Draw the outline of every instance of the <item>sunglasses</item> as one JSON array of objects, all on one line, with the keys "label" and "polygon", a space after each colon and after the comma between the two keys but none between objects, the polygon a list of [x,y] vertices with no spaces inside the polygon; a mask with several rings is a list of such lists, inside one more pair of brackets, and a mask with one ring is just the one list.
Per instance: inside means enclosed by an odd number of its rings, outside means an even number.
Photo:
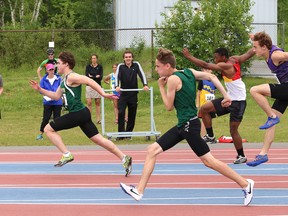
[{"label": "sunglasses", "polygon": [[47,71],[54,71],[56,69],[50,69]]},{"label": "sunglasses", "polygon": [[48,56],[53,56],[55,54],[48,54]]}]

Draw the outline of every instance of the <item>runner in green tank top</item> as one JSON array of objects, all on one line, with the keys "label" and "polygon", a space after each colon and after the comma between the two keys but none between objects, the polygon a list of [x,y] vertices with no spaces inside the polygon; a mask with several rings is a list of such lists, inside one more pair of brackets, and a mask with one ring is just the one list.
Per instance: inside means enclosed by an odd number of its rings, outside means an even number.
[{"label": "runner in green tank top", "polygon": [[195,100],[191,100],[191,96],[196,95],[196,83],[195,76],[190,72],[192,71],[188,69],[184,69],[184,71],[178,71],[173,74],[177,76],[182,80],[182,86],[181,91],[177,91],[175,95],[174,106],[177,111],[178,125],[176,126],[180,127],[190,119],[195,117],[196,115],[197,117],[197,108],[195,102]]},{"label": "runner in green tank top", "polygon": [[66,83],[67,77],[74,72],[70,72],[70,73],[66,75],[61,83],[60,88],[62,89],[63,97],[64,102],[65,106],[69,112],[76,112],[80,110],[85,108],[85,105],[82,103],[81,98],[82,89],[81,85],[80,85],[73,87],[68,87]]},{"label": "runner in green tank top", "polygon": [[129,186],[123,183],[119,183],[123,191],[138,201],[142,199],[144,191],[155,166],[157,155],[171,148],[181,141],[185,139],[191,148],[199,158],[200,158],[204,165],[220,173],[238,184],[243,189],[244,195],[244,205],[249,205],[253,197],[253,193],[254,181],[250,179],[245,179],[237,173],[226,164],[216,159],[211,153],[208,145],[200,136],[201,123],[196,114],[197,109],[195,104],[196,94],[196,84],[195,80],[208,80],[212,81],[225,98],[221,101],[223,106],[228,106],[231,104],[231,100],[228,96],[224,88],[216,76],[212,74],[191,69],[186,69],[180,72],[176,69],[176,61],[175,57],[171,51],[166,49],[160,48],[156,60],[156,70],[160,76],[158,83],[161,95],[165,106],[168,111],[171,111],[175,108],[177,112],[178,124],[170,129],[164,134],[154,143],[148,146],[146,157],[142,174],[139,184],[136,186]]},{"label": "runner in green tank top", "polygon": [[112,142],[104,137],[99,133],[97,128],[91,119],[91,114],[88,108],[84,106],[81,100],[81,85],[84,84],[88,85],[95,90],[102,96],[106,98],[113,99],[118,98],[114,95],[105,93],[101,87],[93,80],[86,76],[80,75],[72,71],[75,65],[75,60],[73,55],[68,52],[61,52],[57,61],[58,72],[64,76],[63,81],[55,93],[41,88],[37,82],[33,80],[30,81],[31,87],[36,90],[52,99],[59,100],[63,94],[64,102],[70,112],[50,122],[44,129],[45,134],[50,140],[63,154],[61,160],[54,166],[60,167],[74,160],[74,157],[66,147],[61,137],[57,131],[68,129],[79,126],[81,129],[89,139],[112,153],[119,158],[122,162],[126,172],[126,176],[130,174],[132,169],[132,159],[130,156],[126,155]]}]

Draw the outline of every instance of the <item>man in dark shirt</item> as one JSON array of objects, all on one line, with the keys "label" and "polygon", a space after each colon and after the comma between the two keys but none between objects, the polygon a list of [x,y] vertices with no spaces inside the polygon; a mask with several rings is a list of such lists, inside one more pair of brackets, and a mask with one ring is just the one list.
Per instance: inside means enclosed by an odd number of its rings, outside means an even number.
[{"label": "man in dark shirt", "polygon": [[[144,86],[143,90],[148,91],[149,89],[145,75],[144,71],[139,63],[133,60],[133,54],[130,50],[126,50],[123,55],[124,63],[119,64],[117,68],[115,84],[117,92],[121,92],[118,103],[118,132],[132,132],[134,128],[137,110],[138,100],[138,96],[137,98],[138,91],[121,91],[121,89],[138,89],[138,84],[137,75],[139,76]],[[128,120],[126,130],[125,129],[125,111],[127,106],[128,108]],[[122,138],[117,138],[120,139]]]}]

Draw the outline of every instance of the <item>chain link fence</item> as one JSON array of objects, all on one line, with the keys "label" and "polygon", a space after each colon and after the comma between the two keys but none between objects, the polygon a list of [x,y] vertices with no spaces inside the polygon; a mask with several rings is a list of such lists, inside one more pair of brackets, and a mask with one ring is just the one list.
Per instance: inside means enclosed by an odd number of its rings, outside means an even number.
[{"label": "chain link fence", "polygon": [[[151,47],[151,67],[152,69],[155,56],[153,51],[156,45],[156,42],[154,36],[156,29],[148,28],[139,28],[137,29],[92,29],[70,30],[63,30],[59,29],[55,30],[22,30],[0,31],[0,57],[1,59],[0,66],[10,65],[9,67],[17,67],[23,64],[31,64],[31,67],[35,67],[35,61],[38,65],[43,59],[43,55],[48,47],[48,41],[54,41],[56,51],[60,51],[65,50],[80,53],[94,53],[95,48],[98,48],[109,51],[120,50],[128,48],[134,48],[143,49],[146,47]],[[273,24],[265,23],[253,23],[254,32],[264,31],[271,35],[273,43],[283,48],[285,47],[285,27],[284,23],[277,23]],[[267,68],[266,64],[261,61],[254,61],[249,71],[251,75],[271,75],[271,72]],[[76,60],[80,63],[87,64],[87,55],[82,59]]]},{"label": "chain link fence", "polygon": [[[284,49],[285,47],[285,24],[283,23],[254,23],[253,26],[253,33],[257,32],[264,31],[268,33],[271,37],[274,45],[275,44]],[[249,70],[249,75],[252,76],[271,77],[275,77],[275,76],[270,70],[267,66],[266,61],[256,59],[252,61],[251,66]]]}]

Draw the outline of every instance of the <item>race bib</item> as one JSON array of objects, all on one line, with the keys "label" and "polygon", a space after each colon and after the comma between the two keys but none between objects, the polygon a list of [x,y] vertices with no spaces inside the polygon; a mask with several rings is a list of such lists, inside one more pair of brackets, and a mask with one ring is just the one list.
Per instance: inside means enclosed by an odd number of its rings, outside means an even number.
[{"label": "race bib", "polygon": [[205,94],[205,97],[206,101],[211,101],[215,99],[215,95],[213,94]]}]

